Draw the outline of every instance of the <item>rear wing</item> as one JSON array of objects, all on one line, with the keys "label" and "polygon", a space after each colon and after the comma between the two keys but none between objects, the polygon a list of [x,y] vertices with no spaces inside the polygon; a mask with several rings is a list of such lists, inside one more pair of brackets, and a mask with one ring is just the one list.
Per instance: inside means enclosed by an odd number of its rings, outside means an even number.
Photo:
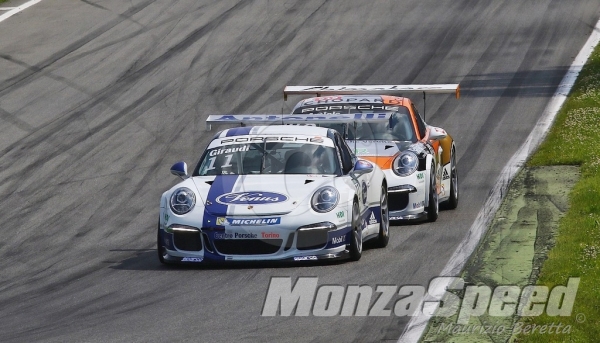
[{"label": "rear wing", "polygon": [[447,93],[454,93],[457,100],[460,98],[460,89],[459,84],[431,84],[427,85],[347,85],[325,86],[286,86],[283,91],[284,95],[284,101],[287,101],[288,95],[298,95],[307,94],[314,95],[318,97],[324,96],[345,95],[391,95],[400,96],[406,93],[422,93],[424,102],[423,117],[425,119],[426,105],[426,94]]},{"label": "rear wing", "polygon": [[230,115],[209,115],[206,122],[208,132],[212,129],[212,124],[229,124],[252,125],[283,125],[294,124],[299,125],[313,124],[338,123],[340,124],[358,122],[381,122],[388,121],[391,117],[392,113],[367,113],[345,114],[334,115],[328,114],[303,114],[299,115],[283,114],[252,114]]},{"label": "rear wing", "polygon": [[342,95],[364,95],[368,94],[375,95],[401,95],[405,93],[415,93],[422,92],[423,94],[430,93],[454,93],[457,99],[460,98],[460,89],[459,84],[432,84],[428,85],[348,85],[326,86],[286,86],[283,91],[284,95],[284,100],[287,100],[288,95],[311,94],[317,96]]}]

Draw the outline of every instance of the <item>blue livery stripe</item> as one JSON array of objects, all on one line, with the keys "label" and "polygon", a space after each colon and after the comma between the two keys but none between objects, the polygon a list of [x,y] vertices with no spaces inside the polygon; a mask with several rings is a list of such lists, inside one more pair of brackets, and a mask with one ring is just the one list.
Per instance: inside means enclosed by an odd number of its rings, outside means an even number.
[{"label": "blue livery stripe", "polygon": [[[212,242],[215,231],[212,230],[215,229],[219,232],[224,232],[224,222],[217,226],[217,218],[226,216],[228,205],[218,203],[214,200],[219,196],[232,191],[240,175],[217,175],[215,178],[207,195],[207,201],[211,204],[205,206],[202,227],[207,234],[204,238],[208,237]],[[224,257],[206,250],[205,253],[205,259],[220,260],[224,260]],[[206,228],[211,228],[211,230],[207,232]]]},{"label": "blue livery stripe", "polygon": [[227,131],[226,136],[227,137],[237,136],[246,135],[250,134],[250,129],[251,131],[252,127],[235,127],[237,128],[232,128]]},{"label": "blue livery stripe", "polygon": [[[215,200],[222,194],[233,192],[232,191],[240,175],[217,175],[214,180],[211,186],[207,195],[207,200],[211,203],[205,207],[205,219],[203,223],[207,228],[209,223],[206,222],[206,215],[210,213],[220,216],[226,216],[228,208],[228,205],[219,203]],[[214,222],[209,226],[214,226]]]}]

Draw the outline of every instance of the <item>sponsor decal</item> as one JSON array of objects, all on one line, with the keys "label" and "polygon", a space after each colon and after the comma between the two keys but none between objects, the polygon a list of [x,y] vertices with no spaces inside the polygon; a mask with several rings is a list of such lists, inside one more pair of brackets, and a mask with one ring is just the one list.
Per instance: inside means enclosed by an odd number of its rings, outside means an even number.
[{"label": "sponsor decal", "polygon": [[286,136],[282,137],[276,136],[254,136],[250,137],[242,137],[222,139],[220,142],[221,144],[236,143],[242,143],[246,142],[251,143],[274,142],[278,141],[285,142],[300,142],[319,143],[323,143],[324,139],[318,136],[316,137],[302,137]]},{"label": "sponsor decal", "polygon": [[285,124],[286,121],[319,121],[328,122],[332,121],[347,122],[355,120],[374,119],[388,119],[391,117],[391,113],[364,113],[344,114],[334,113],[324,114],[320,113],[311,115],[291,115],[283,117],[282,120]]},{"label": "sponsor decal", "polygon": [[[391,140],[380,140],[364,139],[360,139],[356,141],[366,144],[379,143],[395,144],[395,142]],[[353,140],[349,140],[347,141],[349,145],[353,143],[355,141]]]},{"label": "sponsor decal", "polygon": [[382,99],[378,96],[374,97],[353,97],[331,96],[327,96],[323,97],[318,97],[306,99],[302,103],[303,106],[310,105],[314,105],[326,103],[382,103]]},{"label": "sponsor decal", "polygon": [[227,225],[229,225],[229,221],[228,223],[227,218],[221,217],[217,217],[216,221],[216,225],[222,226]]},{"label": "sponsor decal", "polygon": [[242,152],[249,151],[249,145],[243,145],[233,148],[220,148],[214,149],[210,151],[209,156],[214,156],[236,152]]},{"label": "sponsor decal", "polygon": [[417,172],[417,179],[419,180],[423,180],[424,178],[424,174],[423,172],[419,172],[418,174]]},{"label": "sponsor decal", "polygon": [[422,201],[415,203],[412,204],[413,209],[421,208],[425,206],[425,202],[423,199]]},{"label": "sponsor decal", "polygon": [[320,113],[335,114],[348,113],[348,111],[356,110],[360,111],[364,110],[373,111],[392,111],[396,112],[400,109],[396,106],[391,106],[372,104],[362,104],[358,105],[329,105],[305,107],[301,109],[301,111],[296,110],[294,114],[316,114]]},{"label": "sponsor decal", "polygon": [[232,226],[254,226],[273,225],[280,224],[281,217],[273,217],[269,218],[260,218],[242,219],[226,218],[227,223]]},{"label": "sponsor decal", "polygon": [[471,317],[477,317],[487,314],[494,317],[511,317],[515,316],[528,317],[546,315],[551,317],[560,316],[567,317],[572,315],[575,299],[580,281],[580,277],[570,277],[566,285],[557,285],[551,288],[539,285],[518,286],[514,285],[472,285],[457,277],[437,277],[431,280],[428,287],[420,285],[405,285],[401,286],[388,284],[368,285],[346,285],[318,284],[318,277],[298,277],[294,283],[291,277],[272,277],[268,286],[261,316],[389,316],[393,314],[400,317],[417,316],[422,314],[427,316],[455,318],[457,326],[469,325]]},{"label": "sponsor decal", "polygon": [[361,155],[365,155],[369,153],[368,149],[366,148],[358,148],[356,149],[355,150],[355,154],[360,156]]},{"label": "sponsor decal", "polygon": [[318,102],[323,101],[330,101],[341,100],[344,98],[341,96],[325,96],[321,97],[317,97],[309,99],[306,100],[309,101],[314,101]]},{"label": "sponsor decal", "polygon": [[384,104],[396,105],[400,105],[403,104],[404,100],[404,99],[400,97],[390,96],[381,96]]},{"label": "sponsor decal", "polygon": [[195,263],[201,262],[203,261],[203,257],[186,257],[182,258],[181,262],[197,262]]},{"label": "sponsor decal", "polygon": [[370,225],[375,224],[377,224],[378,223],[376,219],[373,211],[371,211],[370,220],[369,218],[369,223]]},{"label": "sponsor decal", "polygon": [[344,210],[338,212],[337,211],[336,216],[338,220],[338,223],[344,223],[346,219],[346,214]]},{"label": "sponsor decal", "polygon": [[[206,197],[206,206],[210,206],[210,211],[214,213],[227,213],[228,207],[227,205],[214,202],[213,199],[219,196],[233,191],[233,189],[238,180],[240,176],[238,175],[217,175],[214,180],[210,188]],[[202,221],[202,227],[209,227],[213,226],[215,222],[213,219],[215,217],[204,215]]]},{"label": "sponsor decal", "polygon": [[280,234],[275,232],[261,232],[257,233],[247,232],[228,232],[220,233],[216,232],[218,233],[214,233],[214,239],[276,239],[280,238]]},{"label": "sponsor decal", "polygon": [[239,192],[235,193],[229,193],[223,194],[217,197],[216,200],[218,203],[226,205],[254,205],[271,204],[283,202],[287,201],[288,197],[284,194],[272,192]]},{"label": "sponsor decal", "polygon": [[258,234],[254,233],[246,233],[234,232],[232,233],[227,232],[223,233],[215,233],[214,235],[214,239],[258,239]]},{"label": "sponsor decal", "polygon": [[295,262],[296,261],[300,261],[313,260],[317,260],[317,256],[298,256],[293,258]]},{"label": "sponsor decal", "polygon": [[276,239],[280,238],[280,234],[279,233],[269,232],[261,232],[261,238],[266,239]]},{"label": "sponsor decal", "polygon": [[450,178],[450,177],[447,170],[445,169],[444,168],[443,175],[443,180],[446,180]]},{"label": "sponsor decal", "polygon": [[165,226],[168,222],[170,217],[169,216],[167,213],[164,213],[164,224]]},{"label": "sponsor decal", "polygon": [[344,234],[343,236],[335,237],[332,238],[332,244],[339,244],[345,242],[346,237]]}]

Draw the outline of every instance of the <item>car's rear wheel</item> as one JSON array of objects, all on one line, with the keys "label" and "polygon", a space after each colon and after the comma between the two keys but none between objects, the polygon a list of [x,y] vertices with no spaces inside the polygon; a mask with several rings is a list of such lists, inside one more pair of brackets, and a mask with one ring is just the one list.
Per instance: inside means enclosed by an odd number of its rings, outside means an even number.
[{"label": "car's rear wheel", "polygon": [[450,196],[447,202],[447,209],[453,209],[457,208],[459,196],[458,179],[456,163],[455,151],[453,148],[452,152],[451,163],[451,175],[450,192]]},{"label": "car's rear wheel", "polygon": [[430,222],[434,222],[437,220],[439,212],[439,207],[437,189],[437,183],[435,173],[435,168],[434,164],[432,164],[430,176],[430,188],[428,197],[429,197],[428,201],[428,205],[426,209],[427,213],[427,220]]},{"label": "car's rear wheel", "polygon": [[381,215],[378,242],[378,247],[382,248],[387,246],[389,241],[389,220],[388,203],[387,188],[384,183],[381,188],[380,203],[380,217]]},{"label": "car's rear wheel", "polygon": [[353,205],[352,214],[351,229],[351,233],[350,250],[349,248],[350,255],[350,259],[354,261],[358,261],[362,255],[363,242],[362,237],[362,226],[360,216],[360,211],[358,203],[355,201]]}]

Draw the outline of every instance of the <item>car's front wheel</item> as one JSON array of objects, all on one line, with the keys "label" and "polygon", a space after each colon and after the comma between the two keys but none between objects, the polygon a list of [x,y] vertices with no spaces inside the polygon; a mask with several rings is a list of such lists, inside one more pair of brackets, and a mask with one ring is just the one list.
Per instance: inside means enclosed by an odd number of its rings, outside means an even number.
[{"label": "car's front wheel", "polygon": [[451,163],[451,169],[450,192],[450,196],[447,202],[447,208],[452,209],[457,208],[459,196],[458,177],[456,163],[455,151],[453,148],[452,152]]},{"label": "car's front wheel", "polygon": [[349,251],[350,253],[350,259],[353,261],[357,261],[361,258],[362,254],[363,243],[362,234],[362,226],[360,216],[360,211],[358,203],[355,201],[353,204],[352,214],[351,229],[351,238]]},{"label": "car's front wheel", "polygon": [[157,233],[157,252],[160,263],[165,264],[166,264],[163,253],[164,253],[164,248],[161,241],[160,232],[160,221],[159,221]]},{"label": "car's front wheel", "polygon": [[430,222],[434,222],[437,220],[439,212],[439,207],[437,189],[437,183],[435,173],[435,166],[432,164],[430,176],[430,188],[428,197],[428,205],[426,209],[427,213],[427,220]]},{"label": "car's front wheel", "polygon": [[384,183],[381,188],[380,203],[380,223],[378,241],[378,247],[382,248],[387,246],[389,241],[389,222],[388,201],[387,188]]}]

